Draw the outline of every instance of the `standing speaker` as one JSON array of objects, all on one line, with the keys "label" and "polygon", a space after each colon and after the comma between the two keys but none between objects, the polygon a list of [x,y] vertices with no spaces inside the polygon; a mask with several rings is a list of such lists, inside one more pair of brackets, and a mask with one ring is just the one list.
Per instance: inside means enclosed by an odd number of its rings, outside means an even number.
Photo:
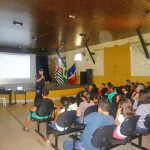
[{"label": "standing speaker", "polygon": [[87,78],[87,84],[93,84],[93,70],[92,69],[88,69],[86,70]]},{"label": "standing speaker", "polygon": [[87,84],[87,77],[86,72],[80,72],[80,84],[83,85]]}]

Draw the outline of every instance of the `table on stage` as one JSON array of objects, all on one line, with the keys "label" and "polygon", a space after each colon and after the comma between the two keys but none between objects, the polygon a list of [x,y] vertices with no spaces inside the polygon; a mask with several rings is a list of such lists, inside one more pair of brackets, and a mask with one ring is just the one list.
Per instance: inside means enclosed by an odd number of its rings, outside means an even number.
[{"label": "table on stage", "polygon": [[26,105],[27,104],[26,99],[26,91],[22,90],[16,90],[15,92],[14,90],[15,98],[15,103],[12,104],[16,104],[17,103],[16,100],[16,96],[17,94],[21,94],[25,95],[25,103],[22,105]]},{"label": "table on stage", "polygon": [[9,95],[9,105],[12,105],[12,90],[0,90],[0,94],[5,95]]}]

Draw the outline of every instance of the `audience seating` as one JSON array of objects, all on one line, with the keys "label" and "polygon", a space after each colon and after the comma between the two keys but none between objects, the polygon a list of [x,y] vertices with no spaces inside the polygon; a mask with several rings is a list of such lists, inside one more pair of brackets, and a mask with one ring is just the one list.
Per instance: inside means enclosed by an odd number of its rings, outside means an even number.
[{"label": "audience seating", "polygon": [[114,95],[112,99],[112,103],[110,108],[110,112],[109,112],[112,117],[113,115],[114,120],[116,117],[118,106],[118,102],[117,104],[116,99],[117,95]]},{"label": "audience seating", "polygon": [[63,128],[65,129],[64,131],[60,131],[56,130],[49,126],[47,126],[47,132],[50,134],[54,134],[55,136],[55,144],[52,143],[51,146],[56,150],[58,150],[58,137],[63,135],[75,132],[77,132],[84,129],[84,128],[80,126],[75,126],[74,128],[73,123],[75,122],[76,118],[76,111],[65,111],[67,112],[63,112],[62,115],[61,113],[57,120],[57,124],[58,126]]},{"label": "audience seating", "polygon": [[[44,117],[43,118],[42,120],[40,119],[41,120],[33,118],[32,115],[32,111],[31,114],[31,121],[36,121],[37,123],[37,129],[35,129],[35,133],[36,131],[43,139],[44,137],[44,136],[40,131],[40,124],[45,122],[46,123],[50,122],[50,121],[54,120],[55,116],[55,110],[58,108],[53,107],[55,108],[51,109],[48,107],[47,107],[46,103],[43,103],[40,107],[39,109],[38,107],[38,109],[40,113],[39,115]],[[44,115],[45,116],[49,116],[49,117],[45,119]],[[52,117],[53,113],[54,111],[54,117]]]},{"label": "audience seating", "polygon": [[[94,133],[92,137],[91,142],[93,145],[93,146],[101,149],[102,148],[108,150],[114,148],[118,146],[128,144],[126,143],[131,143],[131,145],[135,146],[143,150],[148,150],[147,148],[143,147],[142,146],[142,137],[143,135],[147,135],[149,132],[149,130],[148,130],[147,134],[135,133],[136,124],[137,124],[139,117],[140,116],[135,116],[128,119],[127,119],[122,123],[121,128],[121,133],[128,137],[127,138],[123,140],[121,140],[113,138],[113,134],[115,127],[115,125],[106,126],[98,128]],[[73,150],[75,150],[75,146],[75,142],[80,142],[80,139],[75,135],[70,135],[70,138],[72,138],[74,142],[73,146],[74,148]],[[150,129],[150,116],[149,114],[145,120],[145,124],[147,124],[149,128],[148,129]],[[138,144],[131,142],[131,141],[135,139],[138,138]]]},{"label": "audience seating", "polygon": [[84,114],[84,118],[85,117],[89,114],[93,112],[98,112],[98,106],[94,105],[89,107],[85,110]]}]

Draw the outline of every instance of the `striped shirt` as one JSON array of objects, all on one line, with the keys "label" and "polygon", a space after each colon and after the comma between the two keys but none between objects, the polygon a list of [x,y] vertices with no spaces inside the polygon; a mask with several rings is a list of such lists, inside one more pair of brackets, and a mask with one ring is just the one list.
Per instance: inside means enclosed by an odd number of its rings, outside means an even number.
[{"label": "striped shirt", "polygon": [[145,128],[144,124],[145,118],[150,112],[150,104],[142,104],[137,108],[136,113],[138,115],[140,115],[140,117],[138,121],[137,126],[141,128]]}]

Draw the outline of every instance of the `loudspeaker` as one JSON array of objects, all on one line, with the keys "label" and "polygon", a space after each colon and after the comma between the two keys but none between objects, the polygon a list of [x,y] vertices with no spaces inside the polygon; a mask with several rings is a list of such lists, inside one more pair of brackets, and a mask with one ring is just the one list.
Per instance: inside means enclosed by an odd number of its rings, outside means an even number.
[{"label": "loudspeaker", "polygon": [[88,73],[84,72],[80,72],[80,84],[83,85],[87,84],[87,75],[86,74]]},{"label": "loudspeaker", "polygon": [[86,70],[87,78],[87,84],[93,84],[93,70],[92,69],[88,69]]}]

